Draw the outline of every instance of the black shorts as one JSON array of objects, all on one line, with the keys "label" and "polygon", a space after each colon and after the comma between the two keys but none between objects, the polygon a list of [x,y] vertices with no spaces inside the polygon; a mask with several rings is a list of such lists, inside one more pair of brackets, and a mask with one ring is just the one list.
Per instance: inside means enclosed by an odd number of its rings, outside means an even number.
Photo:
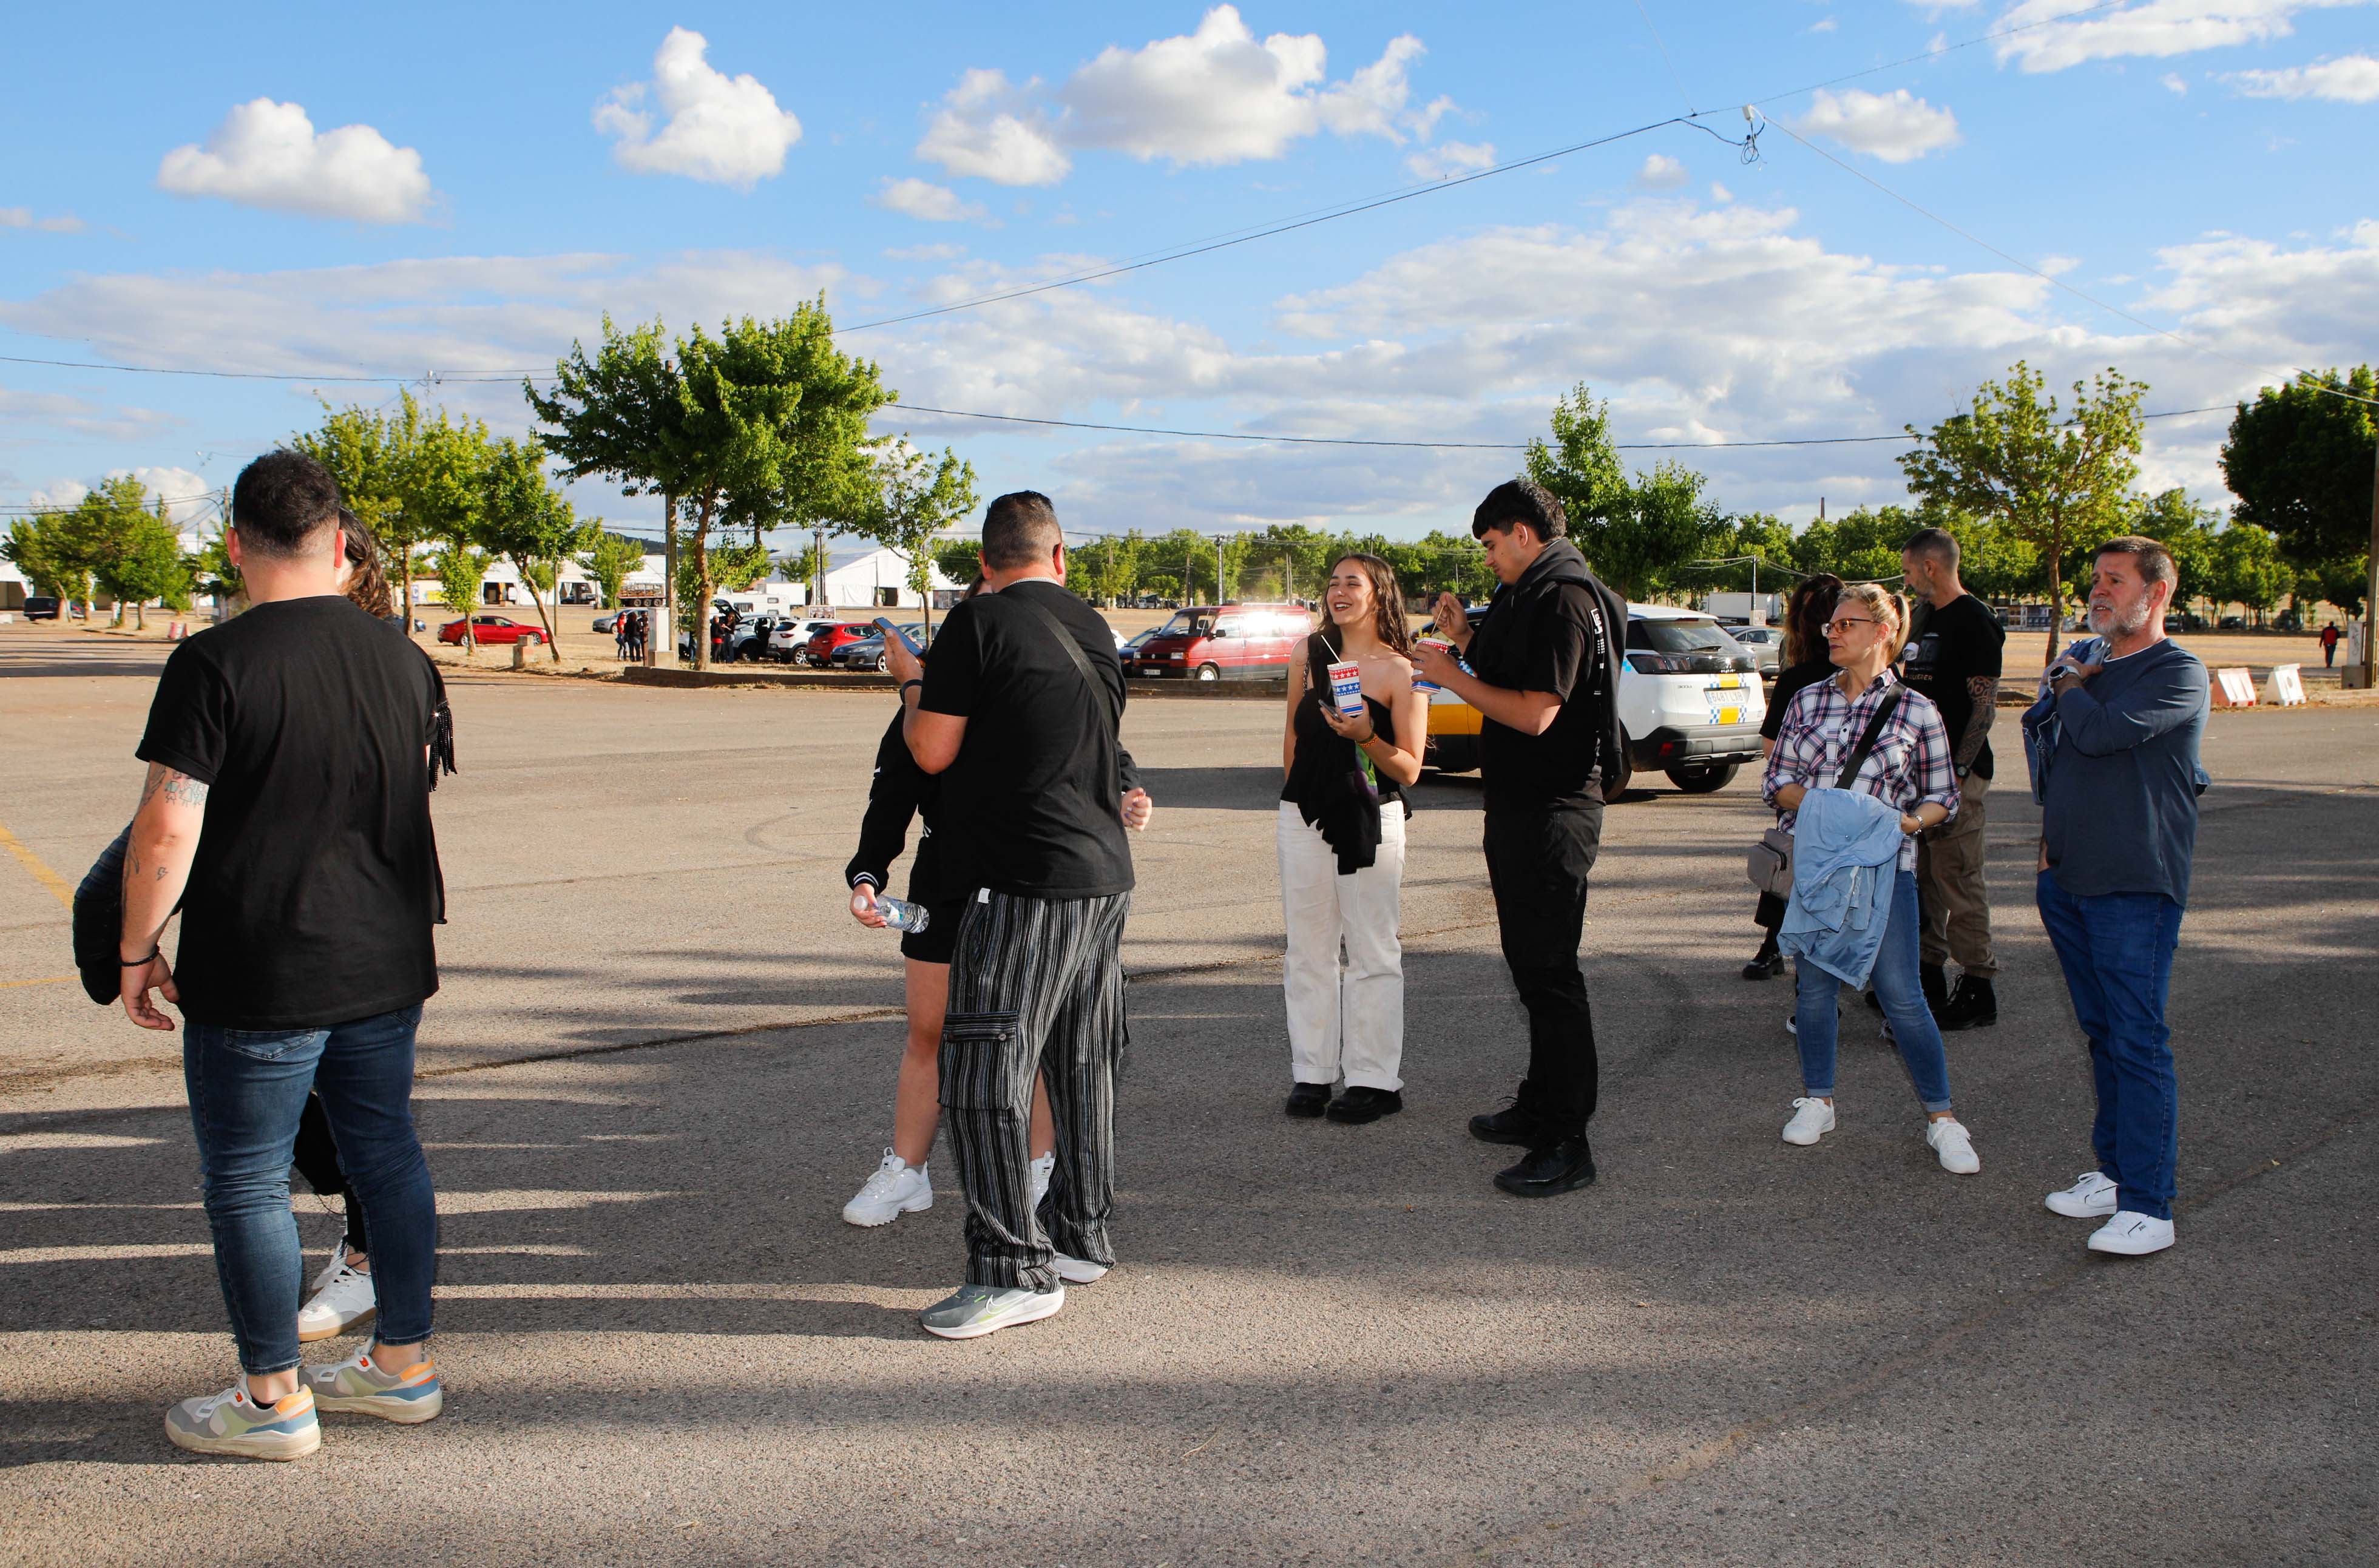
[{"label": "black shorts", "polygon": [[967,897],[962,895],[934,901],[913,899],[916,889],[912,887],[912,900],[924,903],[928,917],[924,930],[902,933],[900,950],[904,958],[923,962],[948,965],[952,961],[959,927],[966,908]]}]

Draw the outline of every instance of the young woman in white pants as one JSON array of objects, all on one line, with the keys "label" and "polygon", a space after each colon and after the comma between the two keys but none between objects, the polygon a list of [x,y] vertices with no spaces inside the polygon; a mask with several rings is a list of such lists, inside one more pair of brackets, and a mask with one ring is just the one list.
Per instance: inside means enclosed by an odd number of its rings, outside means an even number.
[{"label": "young woman in white pants", "polygon": [[[1414,690],[1409,639],[1394,571],[1379,557],[1358,553],[1334,562],[1323,597],[1328,623],[1308,638],[1289,674],[1278,842],[1286,932],[1284,985],[1295,1084],[1285,1106],[1288,1115],[1364,1124],[1402,1109],[1403,983],[1398,924],[1407,808],[1402,791],[1419,778],[1425,736],[1425,698]],[[1348,718],[1334,703],[1328,669],[1337,662],[1359,667],[1364,712]],[[1343,1071],[1346,1091],[1331,1097]]]}]

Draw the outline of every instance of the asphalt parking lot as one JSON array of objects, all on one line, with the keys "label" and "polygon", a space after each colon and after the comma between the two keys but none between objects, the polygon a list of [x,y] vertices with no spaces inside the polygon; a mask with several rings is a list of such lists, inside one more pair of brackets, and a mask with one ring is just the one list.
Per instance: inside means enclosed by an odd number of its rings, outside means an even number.
[{"label": "asphalt parking lot", "polygon": [[[1266,701],[1140,701],[1127,734],[1158,802],[1128,938],[1134,1044],[1120,1111],[1119,1268],[1046,1322],[961,1345],[926,1339],[913,1317],[958,1279],[961,1198],[938,1159],[935,1209],[867,1233],[836,1216],[888,1140],[900,986],[894,944],[848,920],[840,884],[888,701],[881,693],[657,690],[489,673],[453,677],[462,769],[435,797],[453,923],[439,934],[445,984],[424,1022],[419,1114],[445,1215],[438,1341],[448,1413],[418,1429],[331,1417],[320,1454],[288,1466],[201,1460],[165,1444],[163,1410],[232,1373],[175,1055],[73,985],[60,896],[130,813],[139,776],[132,755],[162,647],[0,626],[0,1562],[145,1562],[406,1552],[450,1562],[1219,1563],[2368,1563],[2379,1556],[2372,1438],[2379,1372],[2379,706],[2216,715],[2196,890],[2173,983],[2184,1112],[2179,1247],[2144,1261],[2094,1258],[2039,1199],[2087,1164],[2088,1087],[2076,1032],[2028,898],[2035,814],[2012,787],[1991,801],[2002,1023],[1951,1041],[1952,1081],[1985,1170],[1958,1179],[1934,1166],[1895,1055],[1851,1012],[1836,1135],[1806,1151],[1776,1139],[1797,1085],[1785,983],[1736,978],[1757,938],[1740,861],[1764,819],[1749,778],[1710,797],[1645,790],[1609,814],[1586,944],[1605,1071],[1594,1188],[1542,1203],[1503,1198],[1463,1119],[1510,1092],[1523,1055],[1480,863],[1476,780],[1422,786],[1406,887],[1408,1111],[1367,1128],[1287,1121],[1273,839],[1280,713]],[[310,1261],[338,1224],[301,1197]]]}]

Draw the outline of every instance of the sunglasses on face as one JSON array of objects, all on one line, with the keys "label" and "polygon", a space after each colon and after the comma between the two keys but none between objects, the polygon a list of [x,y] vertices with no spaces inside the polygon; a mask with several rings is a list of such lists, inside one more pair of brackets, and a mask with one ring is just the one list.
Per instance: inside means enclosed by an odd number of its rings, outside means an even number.
[{"label": "sunglasses on face", "polygon": [[1846,633],[1848,628],[1865,624],[1877,624],[1871,618],[1838,618],[1828,622],[1823,629],[1829,634]]}]

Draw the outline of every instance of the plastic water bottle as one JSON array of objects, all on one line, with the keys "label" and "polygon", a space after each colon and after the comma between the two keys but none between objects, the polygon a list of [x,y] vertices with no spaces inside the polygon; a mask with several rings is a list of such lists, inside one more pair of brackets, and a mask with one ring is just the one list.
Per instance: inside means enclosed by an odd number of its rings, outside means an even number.
[{"label": "plastic water bottle", "polygon": [[924,931],[929,923],[929,911],[922,904],[889,897],[879,897],[876,902],[877,911],[884,917],[887,929],[906,933]]}]

